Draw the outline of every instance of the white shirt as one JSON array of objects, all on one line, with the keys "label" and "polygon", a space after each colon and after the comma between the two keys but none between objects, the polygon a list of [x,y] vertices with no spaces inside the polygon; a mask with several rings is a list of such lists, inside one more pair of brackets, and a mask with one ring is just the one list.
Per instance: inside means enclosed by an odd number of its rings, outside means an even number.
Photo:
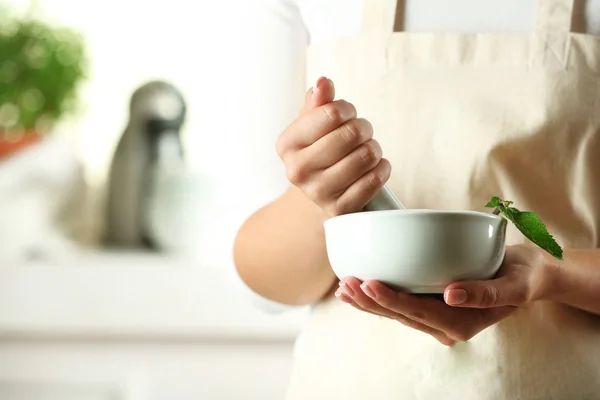
[{"label": "white shirt", "polygon": [[[235,95],[237,104],[235,120],[230,121],[228,145],[240,168],[236,168],[236,191],[243,194],[232,218],[236,219],[233,225],[238,227],[254,212],[279,196],[288,186],[283,167],[274,150],[274,143],[281,132],[296,116],[307,88],[304,79],[305,49],[312,43],[360,33],[363,0],[265,0],[255,1],[241,0],[237,18],[239,60],[244,63],[241,76],[223,79],[231,86],[226,90]],[[405,31],[504,32],[526,32],[532,30],[536,22],[537,0],[406,0]],[[575,22],[576,30],[600,36],[600,0],[588,0]],[[278,311],[281,307],[251,294],[264,308]],[[239,287],[245,288],[238,279]]]}]

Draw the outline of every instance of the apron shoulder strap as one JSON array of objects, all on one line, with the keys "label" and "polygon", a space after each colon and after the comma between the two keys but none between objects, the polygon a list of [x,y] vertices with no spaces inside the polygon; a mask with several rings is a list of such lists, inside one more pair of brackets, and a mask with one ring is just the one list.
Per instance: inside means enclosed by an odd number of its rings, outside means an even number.
[{"label": "apron shoulder strap", "polygon": [[537,30],[550,33],[564,33],[571,32],[574,9],[574,4],[575,0],[538,0]]},{"label": "apron shoulder strap", "polygon": [[[363,9],[362,32],[368,34],[377,33],[390,35],[393,32],[401,30],[403,22],[405,0],[363,0]],[[574,8],[574,0],[538,0],[538,12],[536,30],[546,32],[562,33],[571,31]]]},{"label": "apron shoulder strap", "polygon": [[390,34],[395,31],[399,30],[403,22],[404,0],[363,0],[362,29],[363,34],[371,34],[375,33]]}]

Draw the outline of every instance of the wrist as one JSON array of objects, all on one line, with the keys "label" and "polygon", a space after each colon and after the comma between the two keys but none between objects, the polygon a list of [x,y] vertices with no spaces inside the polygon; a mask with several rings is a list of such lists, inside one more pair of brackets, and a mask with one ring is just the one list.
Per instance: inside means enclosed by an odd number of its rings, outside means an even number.
[{"label": "wrist", "polygon": [[536,290],[534,292],[534,300],[547,301],[557,301],[566,290],[565,287],[566,282],[564,278],[564,272],[562,262],[546,252],[542,250],[540,250],[542,254],[541,268],[539,268],[539,276]]}]

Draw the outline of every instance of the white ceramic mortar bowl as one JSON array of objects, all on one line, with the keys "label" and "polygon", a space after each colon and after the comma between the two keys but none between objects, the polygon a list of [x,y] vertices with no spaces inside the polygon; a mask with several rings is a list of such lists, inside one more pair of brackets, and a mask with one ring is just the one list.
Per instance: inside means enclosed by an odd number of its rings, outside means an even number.
[{"label": "white ceramic mortar bowl", "polygon": [[505,250],[506,220],[499,216],[487,213],[466,211],[398,210],[353,213],[332,218],[325,222],[326,247],[331,266],[338,277],[353,276],[361,280],[378,280],[396,289],[412,293],[442,293],[447,285],[455,281],[475,279],[480,280],[490,279],[496,274],[504,258]]}]

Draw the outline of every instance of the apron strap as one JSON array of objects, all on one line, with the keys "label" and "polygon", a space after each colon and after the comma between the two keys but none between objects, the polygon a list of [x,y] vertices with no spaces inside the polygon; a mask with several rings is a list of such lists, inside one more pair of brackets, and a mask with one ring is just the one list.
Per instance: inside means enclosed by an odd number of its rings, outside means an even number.
[{"label": "apron strap", "polygon": [[363,0],[362,27],[363,34],[367,34],[378,33],[388,35],[393,32],[401,30],[403,22],[404,6],[404,0]]},{"label": "apron strap", "polygon": [[575,0],[538,0],[537,30],[539,31],[551,33],[565,33],[571,31],[574,9],[574,4]]},{"label": "apron strap", "polygon": [[[401,30],[403,22],[405,4],[403,0],[363,0],[362,33],[372,33],[389,34],[393,32]],[[538,0],[537,30],[539,31],[552,33],[567,32],[571,31],[575,0]]]},{"label": "apron strap", "polygon": [[566,68],[568,62],[571,45],[570,35],[574,13],[574,4],[575,0],[538,0],[538,8],[537,25],[533,37],[535,39],[532,43],[530,55],[530,66],[544,66],[562,70]]}]

